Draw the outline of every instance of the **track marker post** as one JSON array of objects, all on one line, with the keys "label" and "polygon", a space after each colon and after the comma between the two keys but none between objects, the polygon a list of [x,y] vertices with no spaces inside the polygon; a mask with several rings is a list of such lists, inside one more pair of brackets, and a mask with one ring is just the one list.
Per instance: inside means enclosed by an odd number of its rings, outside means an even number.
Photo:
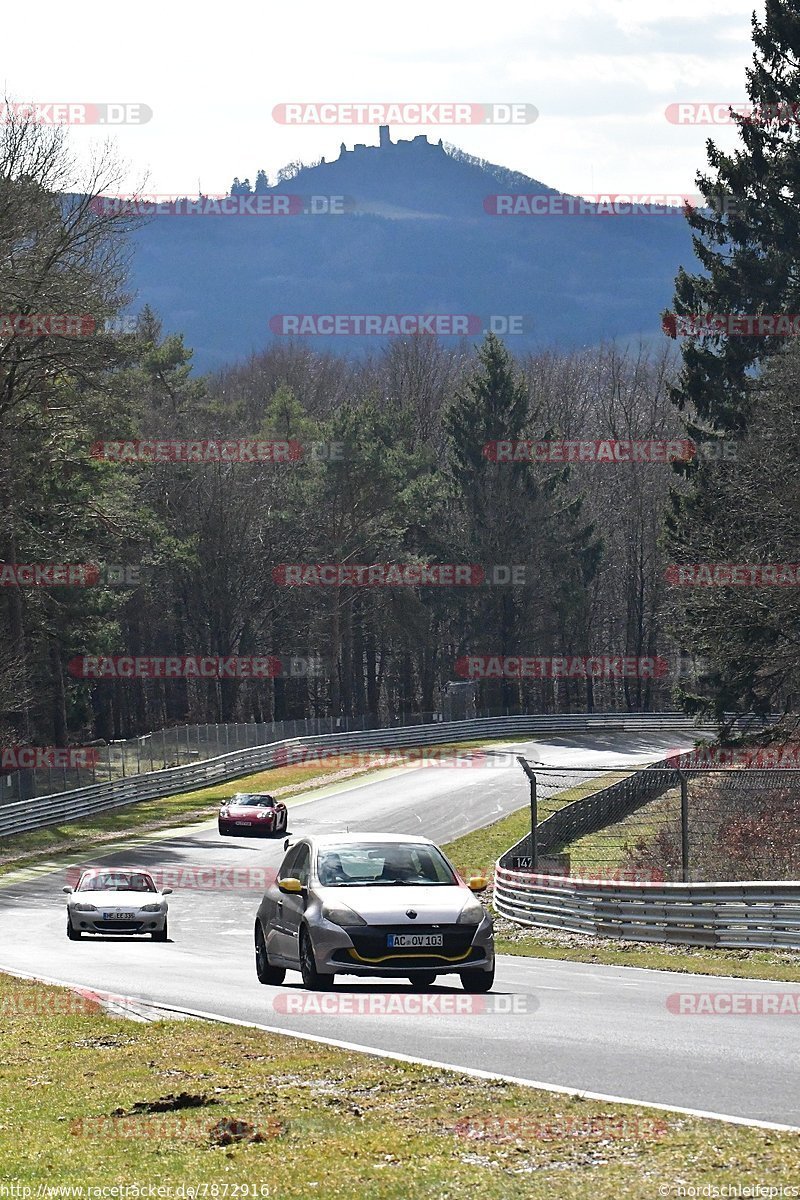
[{"label": "track marker post", "polygon": [[535,873],[538,869],[538,850],[537,837],[538,815],[537,780],[535,771],[531,768],[525,758],[517,755],[517,760],[527,776],[530,784],[530,808],[531,830],[531,870]]}]

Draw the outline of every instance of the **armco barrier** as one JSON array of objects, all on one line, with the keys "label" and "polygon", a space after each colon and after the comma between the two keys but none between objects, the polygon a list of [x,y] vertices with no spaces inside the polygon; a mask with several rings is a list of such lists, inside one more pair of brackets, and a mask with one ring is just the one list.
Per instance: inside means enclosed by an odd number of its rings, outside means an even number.
[{"label": "armco barrier", "polygon": [[501,915],[525,925],[634,941],[739,948],[800,948],[800,882],[688,883],[613,883],[511,871],[497,864],[494,888],[495,907]]},{"label": "armco barrier", "polygon": [[468,720],[296,738],[244,749],[193,764],[140,774],[129,778],[7,804],[0,807],[0,837],[56,824],[142,801],[168,796],[227,780],[285,763],[285,751],[301,745],[311,750],[350,750],[423,746],[501,737],[526,737],[564,733],[590,733],[595,731],[688,732],[698,729],[684,713],[614,714],[526,715]]}]

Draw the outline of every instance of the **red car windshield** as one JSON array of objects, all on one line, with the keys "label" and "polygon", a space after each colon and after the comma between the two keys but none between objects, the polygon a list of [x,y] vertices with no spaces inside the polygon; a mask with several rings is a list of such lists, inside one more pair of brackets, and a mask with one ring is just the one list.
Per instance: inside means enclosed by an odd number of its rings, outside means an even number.
[{"label": "red car windshield", "polygon": [[234,807],[274,807],[275,803],[274,798],[270,796],[247,795],[242,794],[234,796],[229,804]]}]

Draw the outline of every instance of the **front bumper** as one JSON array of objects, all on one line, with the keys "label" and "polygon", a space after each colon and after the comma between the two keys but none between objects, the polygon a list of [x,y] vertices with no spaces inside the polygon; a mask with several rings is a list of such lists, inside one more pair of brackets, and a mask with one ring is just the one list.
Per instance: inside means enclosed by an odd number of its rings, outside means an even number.
[{"label": "front bumper", "polygon": [[220,834],[228,835],[255,836],[275,836],[277,826],[275,820],[254,822],[249,825],[237,825],[235,821],[223,819],[218,819],[218,826]]},{"label": "front bumper", "polygon": [[137,913],[130,919],[104,919],[101,913],[71,912],[69,917],[72,927],[79,932],[88,933],[124,935],[144,934],[163,931],[167,918],[167,913]]},{"label": "front bumper", "polygon": [[374,925],[344,928],[322,920],[311,928],[317,969],[324,973],[339,973],[366,976],[406,977],[418,973],[453,974],[467,969],[491,971],[494,965],[494,946],[491,922],[487,916],[479,926],[447,925],[415,927],[413,932],[421,934],[442,934],[443,946],[437,947],[394,949],[387,946],[387,936],[392,933],[411,932],[396,925]]}]

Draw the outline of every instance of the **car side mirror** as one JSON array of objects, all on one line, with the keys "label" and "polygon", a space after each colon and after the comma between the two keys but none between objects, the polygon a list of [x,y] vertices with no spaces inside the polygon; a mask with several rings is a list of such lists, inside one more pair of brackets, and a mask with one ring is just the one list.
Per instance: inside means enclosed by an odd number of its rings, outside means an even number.
[{"label": "car side mirror", "polygon": [[62,888],[62,892],[67,894],[71,894],[73,892],[73,888],[69,886],[65,886]]},{"label": "car side mirror", "polygon": [[284,851],[288,850],[290,843],[290,838],[286,837],[284,841],[284,845],[283,847]]},{"label": "car side mirror", "polygon": [[173,894],[173,889],[171,888],[164,888],[161,892],[162,895],[166,895]]},{"label": "car side mirror", "polygon": [[277,885],[280,891],[285,894],[302,894],[305,890],[300,880],[294,877],[288,877],[277,880]]},{"label": "car side mirror", "polygon": [[488,880],[484,877],[476,876],[470,878],[467,883],[468,889],[474,893],[484,892],[488,886]]}]

